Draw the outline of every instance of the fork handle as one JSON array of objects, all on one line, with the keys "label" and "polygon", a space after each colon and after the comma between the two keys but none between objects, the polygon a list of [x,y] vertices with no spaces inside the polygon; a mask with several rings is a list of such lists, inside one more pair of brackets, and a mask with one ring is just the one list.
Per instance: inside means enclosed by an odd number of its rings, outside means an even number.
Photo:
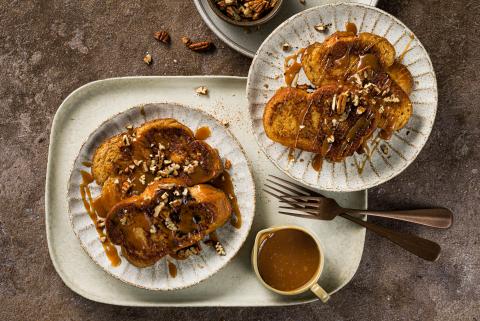
[{"label": "fork handle", "polygon": [[396,244],[408,251],[428,261],[436,261],[440,254],[441,248],[437,243],[411,234],[398,232],[373,223],[368,222],[346,214],[341,214],[339,215],[351,221],[364,227],[382,237],[386,238]]},{"label": "fork handle", "polygon": [[354,210],[350,209],[345,212],[348,214],[359,214],[380,217],[410,222],[427,226],[438,228],[448,228],[452,225],[453,221],[453,216],[452,212],[448,209],[444,208],[432,208],[430,209],[402,210],[394,211],[381,211],[359,210]]}]

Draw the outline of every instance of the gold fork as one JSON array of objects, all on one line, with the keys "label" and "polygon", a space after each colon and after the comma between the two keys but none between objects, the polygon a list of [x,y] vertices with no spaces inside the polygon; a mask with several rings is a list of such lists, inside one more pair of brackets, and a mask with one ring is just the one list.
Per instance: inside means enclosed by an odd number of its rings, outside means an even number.
[{"label": "gold fork", "polygon": [[405,233],[401,233],[354,217],[348,214],[357,214],[372,215],[406,221],[439,228],[448,228],[452,223],[452,213],[447,209],[416,210],[406,211],[366,211],[349,209],[345,209],[339,206],[334,199],[325,197],[318,193],[299,185],[284,179],[271,175],[269,176],[284,183],[285,184],[269,179],[266,180],[277,187],[266,184],[265,186],[271,190],[263,190],[281,201],[280,202],[288,206],[279,206],[283,209],[288,209],[305,213],[303,214],[285,211],[281,211],[278,213],[287,215],[305,218],[321,220],[331,220],[337,216],[340,216],[362,226],[391,241],[414,254],[422,258],[430,261],[434,261],[438,259],[440,252],[440,247],[437,243],[417,236]]}]

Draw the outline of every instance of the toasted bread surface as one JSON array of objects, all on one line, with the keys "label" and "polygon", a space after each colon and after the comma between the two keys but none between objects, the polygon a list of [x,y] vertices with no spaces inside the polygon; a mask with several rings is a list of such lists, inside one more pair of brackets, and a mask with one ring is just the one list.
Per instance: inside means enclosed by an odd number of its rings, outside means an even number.
[{"label": "toasted bread surface", "polygon": [[95,152],[92,163],[92,174],[97,183],[102,186],[102,199],[97,202],[100,214],[105,215],[119,200],[142,193],[149,183],[160,178],[175,177],[181,179],[189,186],[206,182],[218,176],[223,170],[223,165],[217,151],[205,142],[195,139],[194,134],[188,127],[173,119],[158,119],[147,122],[138,128],[131,128],[127,131],[111,138],[102,143]]},{"label": "toasted bread surface", "polygon": [[265,132],[269,138],[285,146],[317,153],[327,160],[335,162],[341,161],[361,149],[362,145],[368,140],[377,128],[382,129],[383,137],[388,139],[393,131],[399,130],[406,124],[412,112],[412,106],[407,94],[385,73],[381,73],[368,69],[344,85],[325,85],[310,93],[300,89],[288,87],[279,89],[269,101],[265,107],[263,121]]},{"label": "toasted bread surface", "polygon": [[150,266],[163,257],[170,254],[174,255],[180,250],[196,244],[211,232],[225,224],[230,219],[232,208],[224,192],[206,184],[195,185],[188,187],[183,179],[171,178],[166,178],[151,183],[142,194],[133,196],[118,203],[108,213],[106,221],[106,229],[107,235],[111,242],[121,246],[123,255],[133,264],[140,267]]},{"label": "toasted bread surface", "polygon": [[393,79],[407,95],[410,95],[413,89],[414,83],[413,78],[410,72],[406,66],[398,62],[393,63],[387,70],[388,75]]},{"label": "toasted bread surface", "polygon": [[322,43],[314,43],[307,47],[301,59],[303,69],[308,79],[316,86],[320,86],[337,82],[347,78],[352,74],[360,70],[367,65],[374,66],[378,64],[386,69],[394,63],[396,54],[394,46],[384,38],[371,33],[361,33],[357,35],[350,32],[336,32],[329,37]]}]

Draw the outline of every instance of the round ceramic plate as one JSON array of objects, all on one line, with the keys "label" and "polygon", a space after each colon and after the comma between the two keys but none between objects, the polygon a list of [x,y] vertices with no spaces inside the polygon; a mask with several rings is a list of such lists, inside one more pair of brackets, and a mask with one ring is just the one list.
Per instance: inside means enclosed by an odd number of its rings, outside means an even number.
[{"label": "round ceramic plate", "polygon": [[[288,0],[284,1],[280,10],[273,19],[257,28],[250,28],[248,29],[232,25],[224,21],[217,16],[210,7],[207,0],[193,0],[202,18],[210,29],[224,42],[233,49],[249,57],[253,58],[256,52],[262,43],[274,29],[284,21],[295,14],[309,8],[321,5],[338,2],[338,0],[306,0],[304,5],[298,0]],[[353,0],[349,2],[357,2],[374,6],[379,0]]]},{"label": "round ceramic plate", "polygon": [[[396,18],[374,7],[356,4],[339,4],[322,6],[303,11],[282,23],[264,42],[254,58],[249,71],[247,86],[247,95],[253,129],[261,148],[276,166],[292,178],[309,186],[323,190],[336,191],[351,191],[369,188],[385,182],[402,172],[416,157],[426,142],[433,126],[437,107],[437,84],[431,61],[424,47],[406,26]],[[262,122],[264,107],[275,91],[284,85],[283,72],[284,57],[289,54],[282,50],[282,44],[287,42],[295,48],[305,47],[314,42],[320,42],[337,30],[344,30],[346,22],[355,22],[359,32],[370,32],[387,38],[394,46],[398,55],[407,48],[407,44],[411,41],[402,61],[413,75],[414,87],[410,96],[413,106],[413,113],[407,125],[401,130],[395,133],[389,141],[381,141],[377,149],[383,150],[374,152],[370,159],[363,155],[356,154],[339,163],[324,162],[322,170],[317,173],[310,164],[314,154],[297,150],[294,156],[294,161],[289,161],[288,148],[272,141],[266,136]],[[313,27],[319,23],[332,24],[326,33],[317,32]],[[302,70],[297,83],[309,83]],[[363,165],[363,172],[357,169]]]},{"label": "round ceramic plate", "polygon": [[[92,133],[82,147],[74,164],[68,185],[68,202],[71,224],[84,249],[91,258],[109,274],[127,283],[143,288],[154,290],[170,290],[184,288],[198,283],[208,278],[225,266],[234,256],[245,241],[251,227],[255,206],[255,189],[248,162],[238,142],[223,125],[211,116],[201,111],[176,104],[159,103],[143,105],[144,114],[139,106],[132,108],[109,119]],[[121,264],[115,268],[111,265],[104,251],[93,223],[85,209],[81,197],[79,187],[82,181],[80,170],[90,170],[81,163],[91,160],[96,149],[104,140],[125,131],[127,125],[139,126],[145,122],[160,118],[174,118],[194,130],[202,126],[208,126],[213,134],[206,141],[214,148],[218,149],[220,156],[231,161],[232,165],[230,171],[242,218],[242,225],[238,230],[228,223],[216,231],[219,239],[226,251],[226,256],[219,256],[211,246],[204,245],[200,255],[194,255],[185,260],[174,260],[168,257],[160,260],[153,266],[146,268],[139,268],[129,263],[125,258],[121,257]],[[168,260],[176,265],[178,274],[174,279],[168,274]],[[90,186],[93,198],[100,194],[100,188],[94,182]]]}]

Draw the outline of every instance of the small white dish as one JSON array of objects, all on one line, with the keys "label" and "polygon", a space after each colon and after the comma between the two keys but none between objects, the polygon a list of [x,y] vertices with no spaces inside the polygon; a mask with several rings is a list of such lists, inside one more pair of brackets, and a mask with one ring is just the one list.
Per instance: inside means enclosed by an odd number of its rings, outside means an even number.
[{"label": "small white dish", "polygon": [[[299,12],[317,6],[332,3],[344,2],[336,0],[306,0],[305,4],[301,4],[299,0],[285,0],[276,16],[269,21],[258,28],[251,28],[247,29],[242,27],[235,26],[223,20],[216,15],[210,7],[207,0],[194,0],[196,7],[202,18],[209,28],[224,42],[233,49],[251,58],[253,58],[259,47],[272,31],[285,20]],[[355,2],[375,6],[379,0],[353,0],[350,2]]]},{"label": "small white dish", "polygon": [[[330,191],[352,191],[370,188],[387,181],[402,172],[408,165],[412,163],[425,144],[431,132],[435,118],[438,98],[436,78],[431,61],[423,45],[403,23],[389,14],[377,8],[358,4],[339,4],[322,6],[306,10],[292,17],[280,25],[263,43],[254,58],[249,72],[247,84],[247,95],[253,129],[261,148],[275,165],[291,178],[314,188]],[[295,157],[296,161],[289,161],[288,148],[272,141],[266,136],[263,126],[263,114],[265,105],[278,88],[286,85],[283,78],[284,58],[293,53],[282,51],[282,44],[287,41],[293,48],[303,48],[314,42],[321,42],[335,31],[344,30],[346,22],[355,22],[359,32],[370,32],[387,38],[394,46],[398,55],[403,52],[411,40],[409,48],[405,53],[402,61],[412,74],[414,82],[414,87],[410,97],[413,107],[413,114],[405,127],[394,134],[390,140],[380,142],[388,147],[387,155],[380,151],[375,152],[369,160],[366,156],[355,154],[340,163],[324,162],[321,172],[314,170],[310,164],[314,154],[297,150]],[[332,23],[327,32],[317,32],[313,27],[320,23]],[[298,83],[309,83],[302,70]],[[364,161],[366,165],[363,171],[359,171],[356,164]]]},{"label": "small white dish", "polygon": [[[107,120],[92,132],[80,150],[73,167],[69,181],[67,194],[71,225],[83,248],[91,258],[109,274],[124,282],[141,288],[153,290],[171,290],[185,288],[198,283],[210,277],[227,264],[235,255],[246,240],[251,227],[255,210],[255,187],[247,159],[239,143],[221,123],[203,111],[172,103],[152,103],[131,108]],[[82,181],[81,170],[90,170],[82,163],[92,160],[96,148],[106,139],[125,131],[127,125],[139,126],[148,121],[161,118],[174,118],[195,131],[198,127],[209,126],[212,135],[205,141],[217,149],[222,159],[231,160],[232,166],[229,172],[232,177],[242,219],[242,224],[239,229],[228,223],[215,231],[226,252],[226,256],[219,256],[211,246],[201,244],[203,249],[199,255],[193,255],[185,260],[175,260],[169,257],[163,258],[150,267],[142,268],[137,267],[128,262],[121,254],[120,247],[116,246],[121,258],[121,264],[117,266],[112,266],[102,246],[94,224],[90,218],[84,206],[80,193],[80,185]],[[93,199],[100,195],[101,189],[94,181],[90,186]],[[170,276],[168,262],[175,264],[178,273],[176,277]]]}]

